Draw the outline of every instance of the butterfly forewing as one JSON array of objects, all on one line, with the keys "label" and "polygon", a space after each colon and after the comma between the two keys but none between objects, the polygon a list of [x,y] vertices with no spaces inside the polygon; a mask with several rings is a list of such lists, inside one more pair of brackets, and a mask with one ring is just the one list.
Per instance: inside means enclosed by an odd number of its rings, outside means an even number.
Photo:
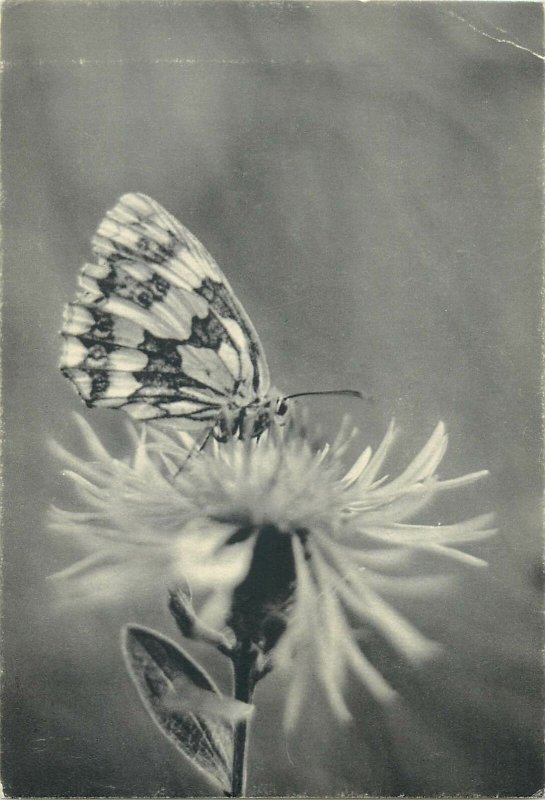
[{"label": "butterfly forewing", "polygon": [[101,223],[93,240],[97,263],[84,265],[79,278],[80,290],[74,302],[66,306],[62,333],[65,340],[60,366],[89,406],[124,407],[133,416],[140,419],[178,417],[187,427],[211,424],[228,405],[243,407],[266,395],[269,389],[269,373],[262,346],[250,320],[215,261],[195,237],[159,204],[142,194],[127,194],[122,197]]}]

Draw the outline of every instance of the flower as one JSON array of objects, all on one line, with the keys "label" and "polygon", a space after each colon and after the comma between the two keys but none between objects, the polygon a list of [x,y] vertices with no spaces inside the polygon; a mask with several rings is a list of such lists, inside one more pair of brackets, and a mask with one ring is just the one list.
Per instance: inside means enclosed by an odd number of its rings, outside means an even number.
[{"label": "flower", "polygon": [[379,475],[397,434],[393,422],[375,453],[368,446],[347,472],[342,460],[356,434],[346,420],[332,445],[316,443],[304,420],[290,419],[284,428],[274,427],[258,439],[213,442],[198,452],[191,437],[175,428],[144,428],[140,436],[130,427],[134,451],[129,460],[118,460],[109,454],[85,420],[77,418],[93,460],[88,462],[55,445],[56,452],[71,468],[67,471],[88,511],[53,510],[51,522],[55,531],[75,537],[88,551],[87,556],[55,576],[81,600],[106,602],[187,580],[203,602],[199,614],[207,625],[228,626],[239,640],[249,640],[260,649],[269,667],[286,670],[291,677],[286,702],[285,727],[294,727],[301,710],[310,675],[315,673],[334,714],[345,721],[351,715],[342,689],[350,672],[354,674],[378,702],[390,703],[397,695],[357,643],[357,627],[374,630],[407,661],[417,665],[440,649],[383,597],[392,584],[409,594],[445,588],[449,576],[435,575],[413,578],[398,574],[417,556],[425,553],[479,567],[486,563],[457,547],[490,536],[491,515],[483,515],[458,524],[430,525],[409,522],[440,492],[471,484],[488,473],[483,471],[444,481],[435,474],[448,445],[444,424],[439,422],[427,443],[404,471],[394,479]]}]

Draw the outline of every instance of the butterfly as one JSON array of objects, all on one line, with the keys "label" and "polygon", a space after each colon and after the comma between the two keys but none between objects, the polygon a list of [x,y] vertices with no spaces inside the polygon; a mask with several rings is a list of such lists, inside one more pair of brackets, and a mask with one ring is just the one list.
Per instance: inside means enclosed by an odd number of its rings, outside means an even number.
[{"label": "butterfly", "polygon": [[183,429],[211,429],[216,439],[257,437],[288,410],[287,401],[277,390],[271,389],[269,370],[263,348],[252,323],[222,271],[198,239],[156,201],[138,192],[123,195],[101,222],[91,244],[97,262],[83,265],[79,278],[80,289],[74,301],[66,306],[61,333],[64,340],[60,368],[89,407],[123,408],[136,420],[177,419]]},{"label": "butterfly", "polygon": [[207,431],[221,442],[233,437],[246,438],[257,437],[288,412],[288,400],[299,395],[286,396],[271,387],[269,370],[263,347],[252,323],[222,271],[198,239],[156,201],[138,192],[123,195],[101,222],[91,244],[97,262],[83,265],[79,278],[79,293],[65,308],[61,333],[64,341],[60,367],[89,407],[123,408],[136,420],[176,420],[182,429]]}]

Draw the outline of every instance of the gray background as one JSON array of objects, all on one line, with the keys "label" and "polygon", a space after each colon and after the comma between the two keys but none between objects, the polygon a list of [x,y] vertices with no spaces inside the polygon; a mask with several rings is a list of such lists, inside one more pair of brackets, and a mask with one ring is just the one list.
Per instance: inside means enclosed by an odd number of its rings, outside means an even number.
[{"label": "gray background", "polygon": [[[90,255],[89,240],[103,212],[125,191],[144,191],[159,200],[201,238],[228,274],[263,337],[275,382],[286,392],[351,386],[372,392],[374,404],[313,400],[313,414],[332,432],[344,411],[352,412],[366,440],[375,446],[393,414],[405,433],[389,469],[400,468],[442,417],[452,439],[441,473],[447,477],[488,466],[491,478],[441,504],[445,520],[495,510],[500,531],[495,541],[471,550],[490,560],[488,572],[460,570],[459,589],[449,597],[407,604],[406,613],[449,648],[447,658],[414,674],[377,646],[374,657],[408,700],[400,719],[385,719],[357,685],[349,687],[358,721],[347,728],[329,726],[319,701],[309,704],[300,733],[286,740],[279,724],[283,687],[273,675],[262,684],[250,759],[250,793],[439,793],[528,794],[542,787],[540,632],[539,340],[542,60],[519,48],[484,37],[449,12],[463,16],[488,35],[540,50],[543,14],[538,4],[382,4],[90,3],[27,2],[3,7],[4,369],[5,416],[4,663],[3,782],[10,795],[207,794],[207,785],[150,725],[123,670],[118,647],[119,625],[130,619],[175,634],[165,610],[129,600],[123,609],[54,612],[46,576],[75,557],[45,531],[45,510],[54,498],[61,506],[71,496],[45,443],[52,435],[74,449],[80,444],[69,411],[84,409],[57,369],[61,307],[74,293],[78,268]],[[112,446],[122,448],[121,412],[83,411]],[[220,663],[207,663],[224,684]]]}]

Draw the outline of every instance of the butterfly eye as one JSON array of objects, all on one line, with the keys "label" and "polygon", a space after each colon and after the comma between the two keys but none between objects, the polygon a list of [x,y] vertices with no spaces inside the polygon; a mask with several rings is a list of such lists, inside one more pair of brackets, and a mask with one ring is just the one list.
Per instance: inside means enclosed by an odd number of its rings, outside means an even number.
[{"label": "butterfly eye", "polygon": [[287,400],[283,399],[279,401],[279,402],[276,409],[276,414],[280,416],[282,416],[286,414],[288,410],[288,405]]}]

